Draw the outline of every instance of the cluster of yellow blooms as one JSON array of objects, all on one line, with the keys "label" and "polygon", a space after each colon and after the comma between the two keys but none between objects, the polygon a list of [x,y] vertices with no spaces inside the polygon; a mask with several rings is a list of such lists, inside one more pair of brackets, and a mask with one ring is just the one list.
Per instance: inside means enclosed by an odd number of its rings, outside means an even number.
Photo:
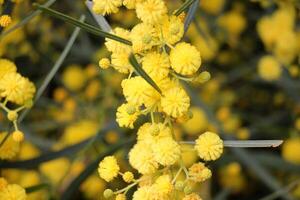
[{"label": "cluster of yellow blooms", "polygon": [[[36,90],[34,84],[28,79],[24,77],[17,73],[17,69],[16,65],[12,62],[6,59],[0,59],[0,107],[7,115],[7,119],[13,123],[14,127],[14,131],[11,138],[7,133],[1,133],[0,136],[1,140],[0,153],[0,159],[8,159],[14,157],[18,151],[19,147],[19,143],[24,139],[24,135],[18,128],[17,122],[18,118],[19,112],[26,108],[30,108],[32,105],[32,100]],[[11,107],[17,107],[12,109]]]},{"label": "cluster of yellow blooms", "polygon": [[[175,137],[172,123],[188,121],[191,117],[190,106],[190,98],[181,84],[179,79],[192,82],[204,82],[209,79],[209,72],[199,72],[201,61],[200,53],[193,45],[181,41],[184,31],[183,15],[169,15],[164,0],[95,0],[93,9],[95,13],[104,15],[118,12],[118,7],[123,5],[130,9],[135,9],[137,16],[142,22],[133,27],[131,31],[118,27],[114,29],[112,33],[131,42],[131,46],[106,38],[106,47],[111,53],[111,60],[105,57],[99,61],[99,66],[104,69],[111,67],[124,74],[129,74],[127,78],[123,80],[121,84],[126,102],[117,109],[116,120],[120,127],[134,128],[134,124],[140,115],[150,115],[151,122],[143,124],[137,132],[137,142],[129,153],[129,161],[132,167],[142,175],[139,179],[135,179],[133,173],[129,172],[122,173],[115,157],[111,156],[106,157],[100,162],[98,171],[101,178],[108,182],[121,175],[126,183],[130,183],[127,187],[114,192],[107,188],[104,193],[104,198],[110,198],[114,196],[116,200],[126,200],[125,194],[136,185],[140,185],[133,196],[133,200],[166,200],[181,196],[185,200],[197,200],[201,199],[199,195],[193,192],[192,183],[205,181],[211,177],[211,172],[204,162],[194,163],[188,170],[183,163],[182,158],[183,151],[181,143]],[[223,142],[218,135],[212,132],[205,132],[199,136],[195,143],[194,149],[203,161],[210,161],[218,159],[223,151]],[[138,62],[160,89],[161,93],[153,87],[144,79],[140,76],[133,76],[135,70],[128,59],[133,53]],[[185,173],[185,179],[179,180],[180,174]]]},{"label": "cluster of yellow blooms", "polygon": [[1,177],[0,180],[0,199],[11,199],[22,200],[26,200],[27,196],[26,194],[25,189],[20,186],[16,184],[8,184],[6,180],[5,179]]}]

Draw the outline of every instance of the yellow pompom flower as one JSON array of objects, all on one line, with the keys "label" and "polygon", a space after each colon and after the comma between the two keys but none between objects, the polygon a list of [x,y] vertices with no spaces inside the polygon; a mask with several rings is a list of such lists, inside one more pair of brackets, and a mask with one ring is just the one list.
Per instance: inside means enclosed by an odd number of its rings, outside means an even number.
[{"label": "yellow pompom flower", "polygon": [[20,186],[16,184],[9,184],[8,186],[1,190],[0,191],[0,199],[7,200],[25,200],[27,199],[27,195],[26,194],[25,189]]},{"label": "yellow pompom flower", "polygon": [[192,118],[190,119],[186,122],[183,125],[184,130],[190,135],[194,135],[198,134],[203,131],[208,127],[208,121],[206,115],[204,111],[197,107],[192,107],[190,110],[192,114]]},{"label": "yellow pompom flower", "polygon": [[126,195],[124,194],[118,194],[115,199],[116,200],[126,200]]},{"label": "yellow pompom flower", "polygon": [[116,176],[117,178],[120,168],[115,157],[113,156],[107,156],[99,163],[99,166],[98,170],[99,176],[107,182],[108,182],[112,181]]},{"label": "yellow pompom flower", "polygon": [[163,95],[161,99],[161,103],[162,109],[166,114],[172,117],[176,118],[181,116],[188,111],[190,104],[190,99],[189,97],[183,88],[179,87],[175,87],[173,88],[172,88],[163,93]]},{"label": "yellow pompom flower", "polygon": [[183,42],[181,42],[176,45],[174,49],[171,50],[170,54],[170,58],[171,66],[174,70],[176,72],[183,75],[192,75],[200,68],[201,62],[200,52],[193,46],[187,43]]},{"label": "yellow pompom flower", "polygon": [[137,140],[140,142],[146,143],[150,145],[151,145],[159,141],[160,139],[165,138],[169,138],[172,136],[170,128],[162,123],[153,123],[155,124],[148,123],[144,123],[139,129],[137,133]]},{"label": "yellow pompom flower", "polygon": [[87,80],[83,69],[79,66],[75,65],[71,65],[67,67],[67,68],[63,73],[62,77],[62,81],[66,87],[72,91],[77,91],[83,88]]},{"label": "yellow pompom flower", "polygon": [[110,67],[110,60],[107,58],[103,58],[99,60],[99,67],[103,69],[106,69]]},{"label": "yellow pompom flower", "polygon": [[226,13],[219,17],[218,21],[217,21],[220,27],[224,28],[229,34],[235,37],[242,33],[242,32],[245,28],[247,24],[247,22],[244,16],[239,12],[235,10],[233,10]]},{"label": "yellow pompom flower", "polygon": [[[122,53],[127,52],[127,53],[131,51],[131,47],[127,45],[117,41],[110,39],[106,38],[105,47],[106,45],[107,50],[113,53]],[[111,31],[111,33],[125,39],[130,40],[130,32],[128,30],[118,27]]]},{"label": "yellow pompom flower", "polygon": [[221,11],[224,5],[225,1],[223,0],[205,0],[201,1],[201,8],[203,8],[203,10],[210,14],[216,15],[217,14]]},{"label": "yellow pompom flower", "polygon": [[131,200],[151,200],[152,198],[152,188],[149,186],[144,186],[139,188],[138,188],[133,195],[133,199]]},{"label": "yellow pompom flower", "polygon": [[292,163],[296,164],[300,164],[300,156],[298,152],[300,151],[300,138],[292,138],[287,140],[283,143],[282,150],[282,157],[286,160]]},{"label": "yellow pompom flower", "polygon": [[0,96],[3,97],[7,98],[8,100],[12,102],[20,105],[25,103],[28,100],[32,99],[33,96],[35,92],[35,88],[33,84],[27,79],[21,76],[20,74],[16,73],[8,73],[1,79],[0,80]]},{"label": "yellow pompom flower", "polygon": [[164,78],[168,76],[170,64],[168,55],[165,53],[149,52],[151,53],[146,54],[143,58],[142,66],[146,73],[152,78],[158,79],[159,78]]},{"label": "yellow pompom flower", "polygon": [[168,199],[168,198],[171,193],[173,189],[173,186],[172,181],[169,175],[163,175],[158,177],[152,187],[155,192],[156,193],[153,193],[154,198],[152,199]]},{"label": "yellow pompom flower", "polygon": [[18,142],[22,142],[24,139],[24,133],[20,131],[16,130],[18,131],[14,131],[12,134],[12,137],[14,141]]},{"label": "yellow pompom flower", "polygon": [[119,9],[117,8],[120,7],[122,4],[122,0],[93,0],[94,4],[93,3],[93,8],[92,8],[95,13],[98,14],[107,15],[105,14],[117,13]]},{"label": "yellow pompom flower", "polygon": [[179,159],[181,152],[181,150],[179,144],[171,138],[167,137],[168,138],[162,138],[152,145],[153,153],[155,160],[162,165],[165,166],[173,165]]},{"label": "yellow pompom flower", "polygon": [[13,73],[17,71],[16,65],[12,62],[10,60],[4,59],[0,59],[0,79],[5,75],[9,73]]},{"label": "yellow pompom flower", "polygon": [[134,123],[137,119],[139,114],[136,111],[132,112],[128,112],[134,108],[136,107],[131,104],[127,103],[126,104],[122,104],[117,110],[116,116],[116,120],[118,123],[120,127],[127,127],[133,129],[134,127]]},{"label": "yellow pompom flower", "polygon": [[181,200],[202,200],[202,199],[198,194],[194,193],[187,195]]},{"label": "yellow pompom flower", "polygon": [[204,164],[205,163],[200,162],[192,165],[189,169],[189,176],[192,181],[198,182],[202,182],[208,179],[212,176],[212,174],[211,170],[207,168]]},{"label": "yellow pompom flower", "polygon": [[124,173],[122,177],[125,182],[128,183],[132,182],[134,180],[134,176],[132,172],[127,171],[127,172]]},{"label": "yellow pompom flower", "polygon": [[10,25],[12,21],[11,17],[8,15],[3,15],[1,16],[0,17],[0,26],[2,27],[6,27]]},{"label": "yellow pompom flower", "polygon": [[[165,16],[162,21],[161,26],[157,26],[156,29],[158,35],[162,37],[161,40],[166,42],[169,44],[174,44],[179,41],[183,37],[184,31],[184,25],[180,17],[174,16]],[[162,35],[161,33],[162,31]]]},{"label": "yellow pompom flower", "polygon": [[282,69],[279,62],[272,56],[264,56],[259,60],[258,67],[258,72],[261,78],[265,79],[263,80],[272,81],[277,80],[280,78],[282,71]]},{"label": "yellow pompom flower", "polygon": [[163,16],[167,14],[167,8],[164,1],[162,0],[144,0],[143,2],[136,4],[136,11],[137,17],[146,23],[153,24],[159,23]]},{"label": "yellow pompom flower", "polygon": [[223,142],[217,134],[212,132],[206,132],[202,134],[201,134],[196,141],[196,143],[195,148],[198,153],[199,157],[204,160],[207,161],[215,160],[219,158],[223,152]]},{"label": "yellow pompom flower", "polygon": [[132,29],[130,34],[130,38],[132,42],[132,48],[134,52],[138,53],[144,51],[149,50],[154,46],[157,39],[155,36],[155,30],[153,26],[153,25],[145,23],[142,23],[138,24]]},{"label": "yellow pompom flower", "polygon": [[[10,135],[5,142],[0,148],[0,159],[11,159],[16,156],[20,149],[20,145],[18,141],[17,143]],[[5,133],[0,133],[0,141],[2,141],[5,137],[7,133],[3,132]]]},{"label": "yellow pompom flower", "polygon": [[144,174],[150,174],[154,173],[157,169],[158,168],[158,164],[155,160],[153,156],[153,152],[150,145],[147,145],[143,143],[138,143],[130,150],[129,155],[129,161],[132,167],[136,169],[139,173]]},{"label": "yellow pompom flower", "polygon": [[128,79],[124,79],[121,84],[121,85],[123,89],[123,93],[128,103],[129,102],[137,106],[139,106],[143,104],[144,103],[145,95],[145,88],[147,87],[147,83],[146,82],[142,77],[138,76]]},{"label": "yellow pompom flower", "polygon": [[112,67],[118,71],[118,72],[122,73],[127,74],[133,71],[133,69],[129,61],[129,56],[128,52],[121,52],[117,53],[113,53],[111,56],[111,59]]}]

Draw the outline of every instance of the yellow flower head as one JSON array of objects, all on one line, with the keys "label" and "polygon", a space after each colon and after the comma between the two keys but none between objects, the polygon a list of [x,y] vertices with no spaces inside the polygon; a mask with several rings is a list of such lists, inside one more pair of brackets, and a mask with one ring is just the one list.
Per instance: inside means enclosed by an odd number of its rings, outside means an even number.
[{"label": "yellow flower head", "polygon": [[[111,39],[107,39],[106,37],[105,47],[106,45],[107,50],[113,53],[119,53],[130,52],[131,50],[130,46],[127,45]],[[121,28],[118,27],[111,31],[111,33],[125,39],[130,39],[130,32],[128,30]]]},{"label": "yellow flower head", "polygon": [[5,75],[9,73],[13,73],[17,71],[16,65],[12,62],[10,60],[4,59],[0,59],[0,79]]},{"label": "yellow flower head", "polygon": [[196,143],[195,148],[198,153],[199,157],[204,160],[207,161],[215,160],[219,158],[223,152],[223,142],[217,134],[210,132],[206,132],[202,134],[201,134],[196,141]]},{"label": "yellow flower head", "polygon": [[201,2],[201,6],[203,9],[204,10],[210,14],[214,14],[215,15],[219,13],[222,9],[224,5],[225,1],[223,0],[204,0]]},{"label": "yellow flower head", "polygon": [[8,185],[8,183],[5,178],[1,177],[0,178],[0,191]]},{"label": "yellow flower head", "polygon": [[161,123],[157,123],[153,124],[149,123],[146,123],[140,127],[137,134],[137,139],[139,142],[143,142],[148,144],[151,145],[159,141],[160,139],[165,138],[169,138],[172,136],[171,131],[171,129],[167,126]]},{"label": "yellow flower head", "polygon": [[122,177],[125,182],[128,183],[132,182],[134,180],[134,176],[132,172],[127,171],[127,172],[124,173]]},{"label": "yellow flower head", "polygon": [[[157,191],[153,195],[159,197],[156,199],[167,199],[167,198],[171,193],[173,189],[173,186],[172,181],[169,175],[163,175],[159,177],[158,177],[155,182],[153,186],[152,186],[154,191]],[[163,198],[164,197],[166,198]]]},{"label": "yellow flower head", "polygon": [[63,73],[62,78],[62,80],[65,86],[72,91],[77,91],[83,88],[87,80],[84,71],[80,66],[74,65],[69,65]]},{"label": "yellow flower head", "polygon": [[211,170],[207,168],[204,164],[204,163],[199,162],[192,165],[189,169],[189,176],[191,179],[192,180],[196,182],[202,182],[210,178],[212,174]]},{"label": "yellow flower head", "polygon": [[292,163],[296,164],[300,164],[300,156],[298,152],[300,151],[300,138],[292,138],[287,140],[283,143],[282,150],[282,157],[286,160]]},{"label": "yellow flower head", "polygon": [[22,77],[20,74],[16,73],[8,73],[1,79],[0,80],[0,96],[3,97],[7,98],[8,100],[12,102],[20,105],[24,104],[28,100],[32,99],[35,92],[35,88],[33,84],[26,78]]},{"label": "yellow flower head", "polygon": [[[184,25],[180,17],[174,16],[165,16],[162,21],[162,22],[161,26],[157,26],[156,29],[157,29],[157,33],[159,36],[163,35],[162,36],[161,40],[166,42],[169,44],[174,44],[179,41],[183,37],[184,31]],[[162,35],[161,33],[162,31]]]},{"label": "yellow flower head", "polygon": [[[131,105],[133,104],[125,103],[127,104],[122,104],[117,110],[116,116],[116,120],[118,123],[120,127],[127,127],[133,129],[134,127],[134,123],[137,119],[139,114],[135,110],[135,106]],[[134,110],[133,111],[133,112],[130,111]]]},{"label": "yellow flower head", "polygon": [[258,67],[258,72],[261,77],[265,80],[270,81],[276,80],[280,78],[282,71],[282,69],[279,62],[272,56],[264,56],[259,60]]},{"label": "yellow flower head", "polygon": [[147,54],[143,57],[143,59],[142,66],[146,73],[151,77],[155,79],[162,78],[164,78],[168,76],[170,64],[168,55],[165,53],[160,54],[160,53],[155,52],[151,52]]},{"label": "yellow flower head", "polygon": [[175,87],[173,88],[172,88],[163,93],[163,95],[161,99],[161,103],[162,109],[166,114],[172,117],[176,118],[181,116],[188,111],[190,104],[190,99],[189,97],[183,88],[179,87]]},{"label": "yellow flower head", "polygon": [[138,188],[136,192],[133,195],[133,199],[131,200],[151,200],[152,198],[152,190],[150,186],[146,186]]},{"label": "yellow flower head", "polygon": [[10,25],[12,21],[11,17],[8,15],[3,15],[1,16],[0,17],[0,26],[2,27],[6,27]]},{"label": "yellow flower head", "polygon": [[112,181],[116,176],[117,178],[120,168],[115,157],[113,156],[107,156],[99,163],[99,166],[98,170],[100,177],[104,179],[104,180],[108,182]]},{"label": "yellow flower head", "polygon": [[144,103],[145,95],[145,88],[147,87],[147,83],[142,77],[138,76],[128,79],[124,79],[121,84],[123,89],[123,93],[128,103],[129,102],[137,106],[139,106],[143,104]]},{"label": "yellow flower head", "polygon": [[146,0],[142,2],[137,4],[136,5],[136,11],[137,17],[146,23],[153,24],[159,23],[163,16],[167,14],[167,8],[164,1],[162,0]]},{"label": "yellow flower head", "polygon": [[200,52],[193,46],[187,43],[183,42],[181,42],[176,45],[174,49],[171,50],[170,54],[170,58],[171,66],[174,70],[176,72],[183,75],[192,75],[200,68],[201,62]]},{"label": "yellow flower head", "polygon": [[100,14],[105,15],[113,13],[117,13],[119,9],[117,8],[120,7],[122,4],[122,0],[93,0],[94,4],[93,5],[93,10],[96,14]]},{"label": "yellow flower head", "polygon": [[192,118],[185,123],[183,125],[184,130],[190,135],[194,135],[198,134],[206,129],[208,125],[208,121],[206,115],[204,111],[197,107],[192,107],[190,110],[192,114]]},{"label": "yellow flower head", "polygon": [[129,153],[129,161],[132,167],[136,169],[139,173],[144,174],[150,174],[154,173],[157,169],[158,168],[158,164],[154,159],[152,150],[150,146],[142,143],[137,143],[131,150]]},{"label": "yellow flower head", "polygon": [[18,142],[22,142],[24,139],[24,133],[20,131],[16,130],[18,131],[14,131],[12,134],[12,137],[14,141]]},{"label": "yellow flower head", "polygon": [[111,56],[111,59],[112,67],[118,71],[118,72],[122,73],[127,74],[133,71],[133,69],[129,61],[129,53],[127,52],[121,52],[117,53],[113,53]]},{"label": "yellow flower head", "polygon": [[[0,159],[11,159],[16,156],[19,151],[20,147],[20,146],[19,142],[16,142],[10,135],[5,142],[0,148]],[[6,134],[7,133],[0,133],[0,141],[1,141],[5,138]]]},{"label": "yellow flower head", "polygon": [[132,48],[134,52],[138,53],[144,51],[149,50],[154,46],[157,39],[156,37],[155,39],[155,30],[153,26],[153,25],[145,23],[141,23],[137,25],[131,30],[130,36],[132,43]]},{"label": "yellow flower head", "polygon": [[99,67],[103,69],[106,69],[110,67],[110,60],[107,58],[103,58],[99,60]]},{"label": "yellow flower head", "polygon": [[180,157],[181,151],[179,144],[171,138],[167,137],[168,138],[162,138],[152,145],[153,149],[153,152],[155,160],[162,165],[165,166],[173,165],[174,163],[178,161],[179,157]]},{"label": "yellow flower head", "polygon": [[202,199],[198,194],[194,193],[187,195],[181,200],[202,200]]},{"label": "yellow flower head", "polygon": [[124,194],[118,194],[115,199],[116,200],[126,200],[126,195]]},{"label": "yellow flower head", "polygon": [[16,184],[9,184],[8,186],[1,190],[0,191],[0,199],[7,200],[25,200],[27,199],[27,195],[26,194],[25,189],[20,186]]}]

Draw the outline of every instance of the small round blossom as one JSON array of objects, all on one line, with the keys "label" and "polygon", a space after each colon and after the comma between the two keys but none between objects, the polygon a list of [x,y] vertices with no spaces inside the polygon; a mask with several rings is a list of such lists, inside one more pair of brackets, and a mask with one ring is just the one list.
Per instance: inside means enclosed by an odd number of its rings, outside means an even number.
[{"label": "small round blossom", "polygon": [[299,152],[300,148],[300,138],[289,138],[291,139],[287,139],[283,144],[282,149],[282,157],[289,162],[292,163],[296,164],[300,164],[300,155],[297,153],[294,152]]},{"label": "small round blossom", "polygon": [[210,178],[212,174],[210,169],[209,169],[204,165],[205,164],[200,162],[192,165],[189,169],[189,175],[190,179],[196,182],[202,182]]},{"label": "small round blossom", "polygon": [[100,177],[104,179],[105,181],[109,182],[113,180],[118,174],[120,169],[117,162],[116,158],[113,156],[107,156],[99,163],[99,166],[98,170]]},{"label": "small round blossom", "polygon": [[200,196],[198,194],[194,193],[187,195],[181,200],[202,200],[202,198],[200,198]]},{"label": "small round blossom", "polygon": [[130,63],[129,62],[129,54],[126,52],[121,52],[119,53],[113,53],[111,56],[111,61],[113,68],[117,70],[118,72],[122,73],[127,74],[133,71],[133,69]]},{"label": "small round blossom", "polygon": [[170,54],[170,58],[171,66],[174,70],[176,72],[183,75],[192,75],[200,68],[201,62],[200,52],[193,46],[187,43],[183,42],[181,42],[176,45],[174,49],[171,50]]},{"label": "small round blossom", "polygon": [[[0,159],[11,159],[16,156],[19,151],[20,147],[20,144],[14,140],[13,139],[10,135],[5,142],[0,148]],[[7,133],[0,133],[0,141],[1,141],[5,138]]]},{"label": "small round blossom", "polygon": [[170,64],[168,55],[165,53],[160,54],[160,53],[155,52],[151,52],[147,54],[143,57],[143,59],[142,66],[146,73],[150,75],[149,76],[156,79],[159,78],[164,78],[168,76]]},{"label": "small round blossom", "polygon": [[[131,50],[130,46],[127,45],[117,41],[110,39],[106,38],[105,47],[106,45],[107,50],[113,53],[117,53],[130,52]],[[121,28],[118,27],[111,31],[111,33],[122,38],[130,40],[130,32],[128,30]]]},{"label": "small round blossom", "polygon": [[196,141],[196,143],[195,148],[198,153],[199,157],[204,160],[207,161],[215,160],[219,158],[223,152],[223,142],[218,135],[212,132],[206,132],[202,134],[201,134]]},{"label": "small round blossom", "polygon": [[184,31],[184,25],[180,18],[176,16],[169,16],[171,17],[166,16],[162,21],[162,23],[161,27],[157,27],[157,29],[158,35],[162,30],[162,38],[161,39],[165,41],[169,44],[174,44],[179,41],[183,37]]},{"label": "small round blossom", "polygon": [[119,9],[117,8],[120,7],[122,4],[122,0],[93,0],[94,4],[93,3],[93,8],[92,8],[95,13],[98,14],[107,15],[105,14],[117,13]]},{"label": "small round blossom", "polygon": [[18,142],[22,142],[24,139],[24,133],[20,131],[16,130],[18,131],[14,131],[12,134],[12,137],[14,141]]},{"label": "small round blossom", "polygon": [[132,106],[133,105],[126,103],[128,104],[122,104],[117,110],[116,116],[116,120],[121,128],[122,127],[134,128],[134,123],[137,119],[138,117],[138,113],[136,112],[132,113],[128,113],[128,111]]},{"label": "small round blossom", "polygon": [[139,142],[143,142],[148,144],[151,145],[159,141],[160,139],[165,138],[169,138],[172,136],[171,131],[171,129],[167,126],[161,123],[156,123],[152,124],[150,123],[146,123],[140,127],[137,134],[137,139]]},{"label": "small round blossom", "polygon": [[5,75],[9,73],[13,73],[17,71],[16,65],[12,62],[10,60],[4,59],[0,59],[0,79]]},{"label": "small round blossom", "polygon": [[151,200],[152,198],[152,188],[149,186],[145,186],[138,188],[136,192],[133,195],[133,199],[131,200]]},{"label": "small round blossom", "polygon": [[14,102],[18,102],[23,101],[24,92],[23,90],[25,87],[26,83],[26,79],[19,74],[17,73],[8,73],[10,74],[6,74],[1,80],[0,78],[0,96],[3,97],[7,98],[9,101]]},{"label": "small round blossom", "polygon": [[155,24],[159,22],[162,18],[163,16],[167,14],[167,8],[163,0],[145,0],[144,2],[136,4],[136,11],[137,17],[143,21],[143,22],[151,24]]},{"label": "small round blossom", "polygon": [[181,152],[181,150],[179,144],[171,138],[162,138],[152,145],[153,149],[153,152],[155,160],[162,165],[165,166],[173,165],[179,159]]},{"label": "small round blossom", "polygon": [[2,27],[6,27],[10,25],[12,21],[11,17],[8,15],[3,15],[1,16],[0,17],[0,26]]},{"label": "small round blossom", "polygon": [[20,186],[16,184],[9,184],[8,186],[1,190],[0,191],[0,199],[7,200],[25,200],[27,199],[27,195],[26,194],[25,189]]},{"label": "small round blossom", "polygon": [[76,65],[69,65],[63,73],[62,78],[62,80],[64,84],[69,90],[73,91],[77,91],[83,88],[87,80],[83,70],[80,66]]},{"label": "small round blossom", "polygon": [[126,200],[126,195],[124,194],[118,194],[115,199],[116,200]]},{"label": "small round blossom", "polygon": [[107,58],[102,58],[99,62],[99,67],[103,69],[106,69],[110,67],[110,60]]},{"label": "small round blossom", "polygon": [[163,95],[161,99],[161,103],[162,109],[166,114],[175,118],[182,116],[182,115],[188,111],[190,104],[190,99],[188,95],[186,93],[183,88],[179,87],[176,87],[172,88],[163,93]]},{"label": "small round blossom", "polygon": [[150,174],[154,173],[157,169],[158,168],[158,164],[154,159],[152,150],[150,146],[142,143],[137,143],[131,150],[129,153],[129,161],[132,167],[136,169],[139,173],[144,174]]},{"label": "small round blossom", "polygon": [[261,58],[258,64],[258,72],[261,77],[262,78],[268,81],[273,81],[279,79],[280,75],[281,77],[282,69],[279,62],[272,56],[265,56]]},{"label": "small round blossom", "polygon": [[155,35],[155,31],[154,27],[150,24],[145,23],[141,23],[137,25],[131,30],[130,36],[132,43],[132,47],[133,51],[137,53],[140,52],[144,51],[149,50],[154,46],[156,40]]},{"label": "small round blossom", "polygon": [[173,189],[173,186],[172,181],[169,175],[163,175],[159,177],[158,177],[155,182],[153,186],[154,191],[157,191],[154,193],[154,197],[159,197],[157,198],[153,198],[156,199],[167,199],[167,198],[171,193]]},{"label": "small round blossom", "polygon": [[125,182],[129,183],[133,181],[134,180],[134,176],[132,172],[127,171],[127,172],[124,173],[122,177]]},{"label": "small round blossom", "polygon": [[105,189],[103,193],[104,198],[107,199],[111,198],[114,194],[112,190],[110,189]]},{"label": "small round blossom", "polygon": [[137,106],[139,106],[143,104],[144,103],[145,95],[145,88],[147,87],[147,83],[146,82],[142,77],[138,76],[128,79],[124,79],[121,84],[123,89],[123,93],[127,101]]}]

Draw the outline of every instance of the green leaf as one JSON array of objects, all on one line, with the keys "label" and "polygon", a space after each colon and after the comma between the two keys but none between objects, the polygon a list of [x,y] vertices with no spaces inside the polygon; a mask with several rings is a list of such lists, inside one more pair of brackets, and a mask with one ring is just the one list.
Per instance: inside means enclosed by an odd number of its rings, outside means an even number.
[{"label": "green leaf", "polygon": [[131,54],[129,58],[129,60],[131,64],[134,68],[138,75],[139,75],[143,78],[156,90],[161,94],[162,94],[162,92],[155,82],[153,80],[143,69],[139,64],[137,60],[133,54]]},{"label": "green leaf", "polygon": [[41,10],[45,13],[50,15],[54,17],[62,20],[71,24],[79,27],[91,33],[102,37],[107,38],[123,43],[127,45],[132,45],[131,41],[128,40],[115,35],[107,32],[103,31],[100,29],[87,23],[81,22],[74,18],[57,11],[54,10],[38,4],[32,4],[36,7]]},{"label": "green leaf", "polygon": [[195,0],[186,0],[181,6],[180,8],[175,11],[174,15],[178,16],[188,8]]},{"label": "green leaf", "polygon": [[93,162],[89,164],[83,172],[77,177],[76,177],[66,190],[64,192],[61,197],[61,199],[66,200],[70,200],[74,199],[74,195],[75,193],[78,189],[83,181],[91,175],[97,168],[100,161],[105,157],[112,154],[118,150],[122,147],[126,145],[130,144],[134,141],[131,139],[128,140],[123,142],[121,142],[110,147],[109,148],[107,151],[99,155]]},{"label": "green leaf", "polygon": [[25,190],[27,194],[35,192],[39,190],[41,190],[45,188],[49,188],[49,185],[45,183],[41,183],[43,184],[40,184],[33,186],[25,188]]}]

